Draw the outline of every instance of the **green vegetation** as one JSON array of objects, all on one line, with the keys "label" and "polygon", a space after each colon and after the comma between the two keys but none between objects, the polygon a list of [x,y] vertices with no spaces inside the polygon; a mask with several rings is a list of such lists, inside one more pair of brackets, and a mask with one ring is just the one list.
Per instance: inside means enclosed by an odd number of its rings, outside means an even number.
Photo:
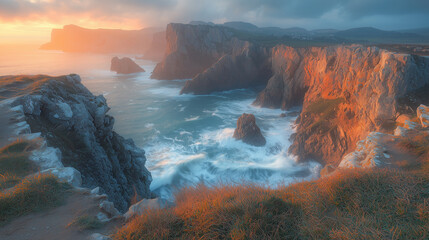
[{"label": "green vegetation", "polygon": [[29,152],[34,146],[35,142],[28,141],[24,140],[18,140],[0,149],[0,190],[8,188],[13,186],[19,182],[23,177],[31,173],[34,173],[37,169],[34,163],[28,160]]},{"label": "green vegetation", "polygon": [[12,218],[33,212],[51,208],[60,205],[66,197],[68,191],[71,187],[66,183],[62,183],[53,175],[39,175],[28,177],[24,179],[12,189],[0,193],[0,224],[2,224],[12,219]]},{"label": "green vegetation", "polygon": [[79,229],[84,230],[89,230],[101,228],[104,224],[94,216],[83,215],[78,217],[72,222],[67,226],[77,226]]},{"label": "green vegetation", "polygon": [[50,208],[59,205],[65,197],[67,190],[71,187],[67,184],[61,183],[53,175],[37,175],[29,176],[37,171],[37,167],[29,158],[30,151],[37,146],[37,141],[18,140],[0,149],[0,225],[18,216],[32,212]]}]

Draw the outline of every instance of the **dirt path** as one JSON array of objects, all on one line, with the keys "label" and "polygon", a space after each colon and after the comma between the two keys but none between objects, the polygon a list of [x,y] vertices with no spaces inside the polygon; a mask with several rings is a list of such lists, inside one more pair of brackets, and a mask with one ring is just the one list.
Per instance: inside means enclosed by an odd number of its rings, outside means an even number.
[{"label": "dirt path", "polygon": [[100,233],[106,235],[108,235],[114,231],[116,227],[121,224],[120,220],[117,220],[104,225],[102,228],[93,230],[81,230],[74,226],[67,227],[67,225],[79,216],[85,215],[94,216],[99,212],[98,201],[89,195],[84,193],[73,193],[67,200],[65,204],[57,208],[45,212],[35,213],[20,217],[12,221],[6,225],[0,228],[0,240],[7,240],[73,240],[88,239],[92,233]]}]

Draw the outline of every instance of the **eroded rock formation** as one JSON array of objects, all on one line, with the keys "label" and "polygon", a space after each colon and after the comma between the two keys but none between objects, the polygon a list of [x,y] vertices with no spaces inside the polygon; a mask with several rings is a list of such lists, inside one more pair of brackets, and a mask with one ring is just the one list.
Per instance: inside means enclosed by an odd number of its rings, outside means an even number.
[{"label": "eroded rock formation", "polygon": [[138,65],[131,59],[127,57],[122,58],[114,57],[113,57],[111,61],[111,65],[110,70],[113,71],[114,71],[119,74],[128,74],[141,72],[145,72],[145,70]]},{"label": "eroded rock formation", "polygon": [[213,64],[224,55],[232,53],[233,45],[242,43],[233,38],[233,33],[228,28],[205,25],[193,25],[172,23],[167,25],[166,34],[167,45],[164,59],[155,68],[151,77],[157,79],[165,80],[178,79],[189,79],[194,77],[198,74],[202,72]]},{"label": "eroded rock formation", "polygon": [[303,110],[297,121],[298,127],[290,151],[298,156],[299,160],[312,159],[325,163],[338,163],[343,155],[354,148],[357,141],[364,138],[369,132],[374,131],[384,132],[393,131],[392,125],[398,115],[398,98],[429,83],[429,59],[417,56],[404,54],[397,54],[374,47],[352,46],[337,46],[333,47],[297,49],[284,46],[278,46],[273,49],[272,57],[273,75],[265,88],[256,99],[255,104],[266,107],[280,107],[284,109],[303,104]]},{"label": "eroded rock formation", "polygon": [[[144,198],[151,198],[149,186],[152,179],[150,173],[144,166],[146,160],[144,151],[135,146],[131,139],[125,139],[113,131],[114,118],[106,114],[109,108],[103,95],[95,96],[80,83],[80,77],[76,75],[53,77],[38,75],[36,76],[9,76],[1,77],[2,87],[6,90],[2,95],[16,98],[11,105],[21,108],[27,122],[30,126],[32,133],[41,132],[41,136],[46,140],[48,145],[54,149],[59,149],[62,165],[75,168],[82,174],[83,187],[100,187],[103,191],[119,210],[124,211],[128,208],[131,199],[135,193]],[[45,154],[45,158],[50,156]]]},{"label": "eroded rock formation", "polygon": [[246,143],[251,145],[258,146],[263,146],[266,144],[266,140],[262,134],[260,129],[256,124],[256,120],[254,115],[252,114],[247,114],[245,113],[241,115],[237,121],[237,127],[234,132],[233,137],[238,140],[241,140]]}]

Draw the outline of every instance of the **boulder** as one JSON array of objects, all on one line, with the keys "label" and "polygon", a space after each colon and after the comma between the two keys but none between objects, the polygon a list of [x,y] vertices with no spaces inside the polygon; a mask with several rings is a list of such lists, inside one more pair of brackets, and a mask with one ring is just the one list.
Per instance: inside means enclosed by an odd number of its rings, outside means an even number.
[{"label": "boulder", "polygon": [[263,146],[266,144],[266,140],[262,134],[259,127],[256,125],[255,116],[252,114],[247,114],[245,113],[241,115],[237,121],[237,127],[234,132],[233,137],[238,140],[241,140],[246,143],[251,145],[258,146]]},{"label": "boulder", "polygon": [[429,127],[429,107],[428,107],[424,105],[420,105],[417,109],[417,117],[419,120],[423,128]]},{"label": "boulder", "polygon": [[128,74],[141,72],[145,72],[145,70],[138,65],[131,59],[127,57],[122,58],[114,57],[111,61],[111,65],[110,70],[113,71],[114,71],[119,74]]},{"label": "boulder", "polygon": [[61,168],[53,168],[47,169],[41,172],[42,173],[48,173],[52,174],[57,177],[58,177],[59,180],[66,182],[75,187],[80,187],[82,183],[82,180],[81,173],[74,168],[72,167],[65,167]]},{"label": "boulder", "polygon": [[108,217],[112,218],[120,215],[119,211],[117,210],[112,202],[105,200],[99,204],[99,208],[105,213],[106,213]]},{"label": "boulder", "polygon": [[166,203],[157,198],[153,199],[144,199],[131,206],[128,211],[124,214],[124,216],[126,219],[127,220],[135,216],[141,215],[142,214],[148,209],[160,209],[165,207]]}]

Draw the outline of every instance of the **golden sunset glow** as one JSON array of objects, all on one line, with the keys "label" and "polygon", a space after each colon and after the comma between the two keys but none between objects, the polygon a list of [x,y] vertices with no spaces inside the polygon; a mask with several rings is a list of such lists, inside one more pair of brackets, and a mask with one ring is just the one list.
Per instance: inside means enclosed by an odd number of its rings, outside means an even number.
[{"label": "golden sunset glow", "polygon": [[96,28],[117,29],[131,30],[140,29],[147,27],[139,21],[135,19],[127,19],[121,22],[93,20],[89,18],[70,18],[69,20],[65,20],[59,23],[52,21],[43,20],[29,21],[14,21],[8,22],[0,20],[0,44],[16,44],[20,43],[29,44],[27,43],[36,44],[41,44],[49,41],[51,36],[51,30],[55,28],[61,28],[65,25],[70,24],[75,24],[82,27],[96,29]]}]

